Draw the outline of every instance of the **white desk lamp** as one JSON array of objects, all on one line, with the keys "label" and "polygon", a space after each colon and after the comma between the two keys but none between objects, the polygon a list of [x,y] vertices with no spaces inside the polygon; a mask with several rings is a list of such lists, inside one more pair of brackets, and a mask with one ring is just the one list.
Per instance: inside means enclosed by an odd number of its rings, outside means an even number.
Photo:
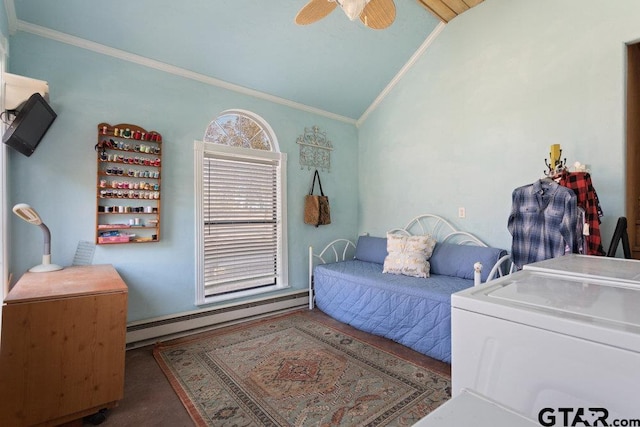
[{"label": "white desk lamp", "polygon": [[14,206],[12,210],[18,217],[31,224],[38,225],[42,230],[44,234],[44,248],[42,264],[33,267],[28,270],[31,272],[47,272],[60,270],[64,267],[51,263],[51,246],[50,248],[51,235],[48,227],[44,224],[36,211],[30,206],[27,204],[21,203]]}]

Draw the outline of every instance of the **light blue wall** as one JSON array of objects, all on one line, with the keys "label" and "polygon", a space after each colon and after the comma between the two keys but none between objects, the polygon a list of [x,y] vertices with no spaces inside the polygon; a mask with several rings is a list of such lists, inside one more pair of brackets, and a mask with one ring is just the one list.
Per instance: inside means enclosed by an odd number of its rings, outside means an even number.
[{"label": "light blue wall", "polygon": [[[359,230],[380,236],[389,228],[404,224],[415,215],[426,212],[443,215],[463,229],[475,232],[489,244],[510,249],[511,237],[506,227],[511,205],[511,191],[517,187],[531,183],[542,176],[551,144],[560,144],[569,164],[579,161],[588,165],[605,214],[602,226],[603,239],[608,245],[618,216],[624,215],[625,144],[625,103],[626,43],[640,39],[640,1],[618,0],[604,7],[601,2],[577,0],[487,0],[449,23],[421,58],[359,130]],[[466,219],[457,219],[458,207],[466,207]]]},{"label": "light blue wall", "polygon": [[[113,263],[129,286],[129,321],[196,309],[194,302],[194,211],[193,141],[202,138],[205,128],[223,110],[234,108],[252,111],[265,119],[277,134],[280,150],[288,154],[288,205],[289,281],[294,288],[307,287],[307,249],[310,244],[320,246],[338,237],[355,235],[357,228],[357,133],[355,126],[183,78],[21,32],[11,38],[11,72],[48,81],[51,93],[51,103],[59,116],[34,154],[28,158],[10,150],[9,163],[10,204],[28,202],[38,211],[51,230],[53,262],[70,265],[78,240],[93,240],[95,222],[96,156],[94,148],[98,123],[132,123],[163,134],[162,226],[160,243],[132,245],[97,246],[94,263]],[[318,125],[333,143],[332,172],[322,174],[323,187],[331,199],[333,224],[317,228],[302,224],[302,202],[311,182],[312,171],[300,168],[296,138],[312,125]],[[9,226],[13,235],[9,245],[11,270],[17,279],[26,269],[41,262],[42,235],[39,229],[11,216]]]}]

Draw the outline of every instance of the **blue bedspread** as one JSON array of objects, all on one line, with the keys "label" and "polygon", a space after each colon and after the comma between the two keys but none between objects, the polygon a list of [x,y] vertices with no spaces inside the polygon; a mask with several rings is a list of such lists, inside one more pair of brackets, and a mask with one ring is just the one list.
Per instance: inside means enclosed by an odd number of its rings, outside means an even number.
[{"label": "blue bedspread", "polygon": [[382,274],[382,264],[357,260],[350,260],[341,262],[316,266],[314,270],[314,283],[316,306],[331,317],[367,332],[391,339],[424,354],[447,363],[451,363],[451,309],[450,300],[451,294],[474,285],[472,280],[451,276],[433,275],[429,278],[417,278],[400,275]]}]

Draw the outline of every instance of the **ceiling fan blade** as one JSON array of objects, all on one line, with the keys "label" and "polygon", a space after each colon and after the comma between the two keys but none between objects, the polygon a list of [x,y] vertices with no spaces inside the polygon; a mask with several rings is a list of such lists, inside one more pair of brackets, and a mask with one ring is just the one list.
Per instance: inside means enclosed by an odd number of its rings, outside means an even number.
[{"label": "ceiling fan blade", "polygon": [[326,0],[311,0],[299,11],[295,18],[295,23],[299,25],[307,25],[315,22],[325,17],[335,9],[337,5],[337,2]]},{"label": "ceiling fan blade", "polygon": [[361,22],[370,28],[377,29],[383,29],[388,27],[394,22],[396,15],[396,8],[393,0],[371,0],[366,6],[360,16]]}]

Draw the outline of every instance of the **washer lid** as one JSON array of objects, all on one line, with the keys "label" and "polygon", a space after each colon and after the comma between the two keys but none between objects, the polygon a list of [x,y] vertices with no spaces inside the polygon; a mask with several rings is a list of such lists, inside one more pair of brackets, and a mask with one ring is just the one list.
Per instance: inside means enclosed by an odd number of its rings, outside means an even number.
[{"label": "washer lid", "polygon": [[475,312],[560,333],[583,338],[640,352],[640,286],[625,283],[592,278],[559,275],[538,271],[524,270],[480,286],[468,289],[452,295],[452,307]]},{"label": "washer lid", "polygon": [[575,275],[585,277],[591,277],[602,278],[608,280],[615,280],[640,285],[640,261],[625,259],[573,254],[569,254],[564,256],[550,259],[530,264],[524,265],[522,269],[531,270],[553,272]]}]

